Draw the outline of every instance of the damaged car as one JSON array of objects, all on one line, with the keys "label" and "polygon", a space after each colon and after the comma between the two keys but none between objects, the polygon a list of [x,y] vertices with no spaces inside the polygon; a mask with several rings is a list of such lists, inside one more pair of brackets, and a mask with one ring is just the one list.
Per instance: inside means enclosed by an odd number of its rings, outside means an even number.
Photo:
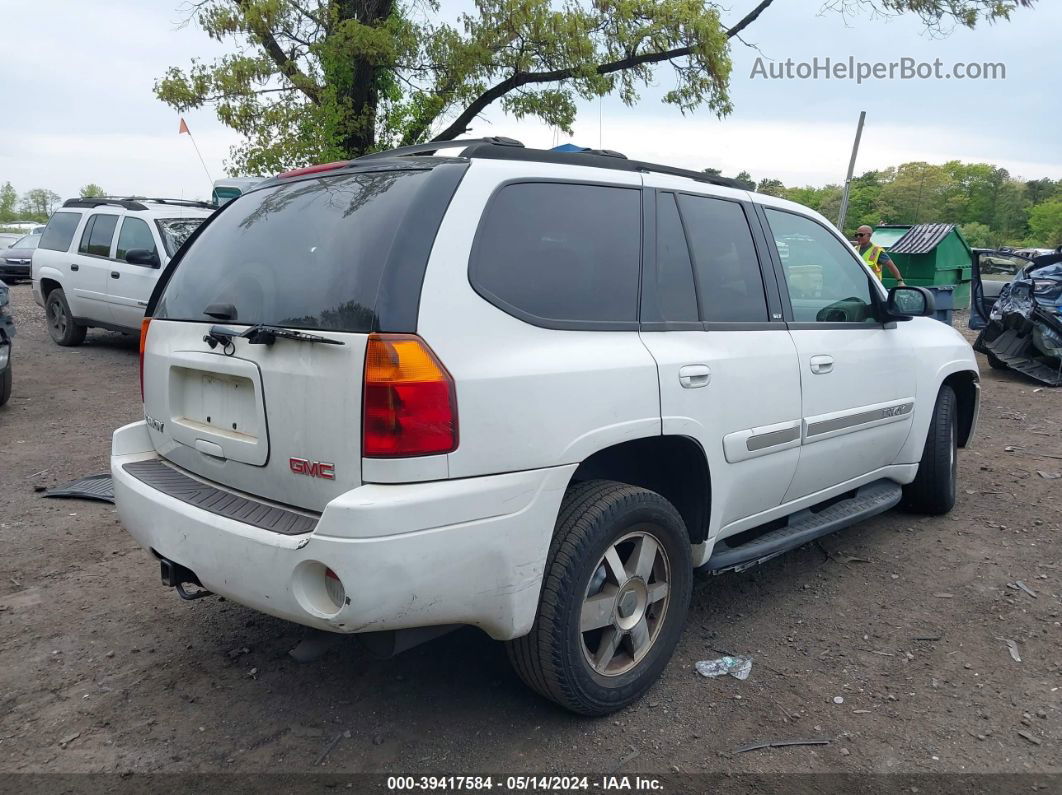
[{"label": "damaged car", "polygon": [[983,252],[975,258],[975,296],[970,325],[977,314],[984,325],[974,345],[975,350],[986,354],[990,365],[997,369],[1012,369],[1052,387],[1062,386],[1062,248],[1054,252],[1034,257],[1017,273],[1014,279],[1004,285],[993,302],[985,293],[979,261],[986,260]]}]

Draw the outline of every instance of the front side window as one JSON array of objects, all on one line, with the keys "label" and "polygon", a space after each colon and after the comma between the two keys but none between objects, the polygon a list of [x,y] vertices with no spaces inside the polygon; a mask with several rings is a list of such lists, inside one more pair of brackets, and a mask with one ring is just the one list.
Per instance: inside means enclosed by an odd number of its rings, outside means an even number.
[{"label": "front side window", "polygon": [[641,239],[640,190],[621,187],[546,182],[542,183],[516,183],[505,186],[494,197],[481,220],[470,262],[470,279],[475,289],[499,308],[533,323],[566,327],[628,327],[636,322]]},{"label": "front side window", "polygon": [[69,251],[73,238],[81,219],[81,213],[73,212],[56,212],[50,218],[41,238],[38,248],[60,251]]},{"label": "front side window", "polygon": [[767,322],[769,318],[763,282],[750,228],[743,209],[738,203],[721,199],[681,194],[679,204],[692,255],[702,319],[706,322]]},{"label": "front side window", "polygon": [[851,249],[817,222],[798,214],[767,208],[765,212],[782,262],[786,285],[793,309],[794,322],[803,323],[823,322],[864,324],[877,322],[868,274],[859,264]]},{"label": "front side window", "polygon": [[137,249],[147,250],[157,254],[157,248],[149,226],[143,219],[127,216],[123,221],[117,244],[116,259],[124,260],[129,251]]},{"label": "front side window", "polygon": [[118,215],[98,214],[91,217],[85,227],[78,249],[80,253],[109,258],[111,245],[117,223]]}]

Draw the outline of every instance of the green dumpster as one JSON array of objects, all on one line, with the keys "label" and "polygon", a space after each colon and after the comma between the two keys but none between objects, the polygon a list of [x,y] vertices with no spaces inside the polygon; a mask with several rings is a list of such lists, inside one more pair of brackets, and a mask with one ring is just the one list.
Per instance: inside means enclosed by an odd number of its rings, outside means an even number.
[{"label": "green dumpster", "polygon": [[[902,235],[886,248],[908,285],[930,287],[954,285],[952,295],[954,309],[967,309],[970,304],[970,283],[972,272],[972,251],[955,224],[919,224],[910,227],[884,226],[876,229],[872,240],[883,246],[886,239],[901,231]],[[885,269],[883,275],[883,284],[888,288],[895,286],[895,281]]]}]

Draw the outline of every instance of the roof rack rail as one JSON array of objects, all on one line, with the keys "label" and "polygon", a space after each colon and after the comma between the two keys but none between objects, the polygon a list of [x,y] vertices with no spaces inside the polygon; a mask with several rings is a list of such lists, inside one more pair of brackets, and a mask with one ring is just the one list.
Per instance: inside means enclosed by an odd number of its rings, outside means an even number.
[{"label": "roof rack rail", "polygon": [[121,206],[126,209],[137,210],[147,210],[148,206],[144,202],[155,204],[162,204],[185,207],[194,207],[208,209],[216,209],[214,205],[205,201],[164,198],[142,197],[135,196],[121,197],[104,196],[98,197],[68,199],[63,203],[62,207],[81,208],[91,208],[108,205]]},{"label": "roof rack rail", "polygon": [[593,167],[634,172],[662,173],[725,187],[747,190],[746,186],[736,180],[680,168],[630,159],[608,150],[594,150],[579,152],[569,152],[523,148],[497,147],[488,142],[473,144],[462,153],[462,157],[488,159],[533,161],[570,165],[584,165]]},{"label": "roof rack rail", "polygon": [[434,153],[441,149],[463,147],[480,144],[492,145],[517,148],[524,148],[524,144],[516,139],[500,136],[471,139],[459,139],[443,141],[437,141],[401,147],[361,156],[350,162],[360,162],[402,156]]}]

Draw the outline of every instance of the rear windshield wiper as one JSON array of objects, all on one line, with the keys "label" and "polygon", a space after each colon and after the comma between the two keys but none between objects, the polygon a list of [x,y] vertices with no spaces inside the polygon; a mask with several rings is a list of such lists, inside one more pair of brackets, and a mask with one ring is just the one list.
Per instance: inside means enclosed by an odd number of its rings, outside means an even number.
[{"label": "rear windshield wiper", "polygon": [[277,338],[281,338],[313,343],[319,343],[337,345],[345,345],[343,341],[273,325],[263,324],[257,324],[242,331],[217,325],[211,327],[210,331],[204,338],[213,347],[217,344],[227,345],[231,343],[232,338],[246,338],[250,344],[261,344],[270,345],[274,344]]}]

